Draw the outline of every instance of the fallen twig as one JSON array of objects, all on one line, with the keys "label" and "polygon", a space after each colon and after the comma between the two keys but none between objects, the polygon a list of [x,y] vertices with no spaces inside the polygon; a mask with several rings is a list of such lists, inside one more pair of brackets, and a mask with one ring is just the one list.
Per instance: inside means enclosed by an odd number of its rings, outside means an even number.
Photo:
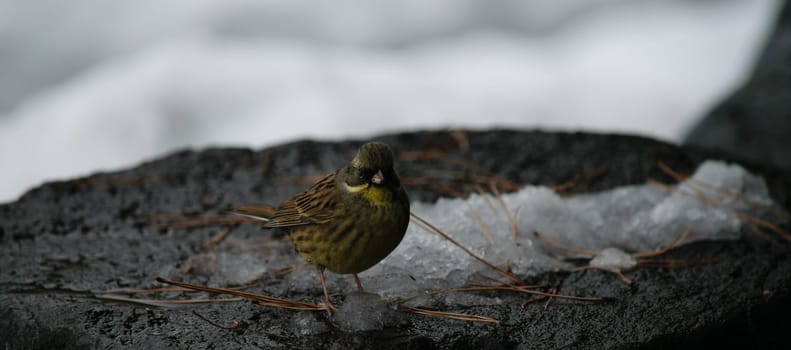
[{"label": "fallen twig", "polygon": [[690,229],[686,231],[669,245],[665,247],[657,249],[652,251],[631,253],[631,255],[636,258],[643,258],[652,257],[656,256],[661,255],[679,246],[685,241],[687,240],[691,233]]},{"label": "fallen twig", "polygon": [[483,233],[490,245],[494,245],[495,243],[493,238],[489,230],[479,212],[474,208],[467,202],[465,202],[470,212],[479,223],[481,227]]},{"label": "fallen twig", "polygon": [[[172,288],[161,288],[139,289],[119,289],[111,290],[104,293],[107,294],[120,294],[127,295],[142,294],[146,294],[168,292],[197,292],[196,290],[188,288],[176,287],[178,288]],[[257,283],[253,283],[241,286],[233,287],[225,287],[228,289],[239,290],[243,290],[255,287],[261,284],[256,282]]]},{"label": "fallen twig", "polygon": [[686,181],[686,183],[700,187],[710,189],[747,204],[751,206],[772,214],[782,219],[791,220],[791,213],[788,212],[782,209],[758,203],[747,198],[741,193],[732,191],[703,181],[692,178],[688,175],[682,174],[674,170],[662,161],[658,161],[657,166],[665,173],[674,179],[679,182]]},{"label": "fallen twig", "polygon": [[[552,296],[548,296],[546,301],[544,305],[544,310],[547,310],[550,305],[554,299],[556,297]],[[557,287],[552,287],[549,292],[553,294],[556,294],[558,289]]]},{"label": "fallen twig", "polygon": [[231,232],[231,227],[229,226],[223,229],[218,235],[212,238],[209,242],[207,246],[207,249],[211,250],[227,238],[227,237]]},{"label": "fallen twig", "polygon": [[613,273],[624,283],[630,286],[633,282],[633,280],[625,276],[621,270],[616,268],[607,268],[597,267],[588,265],[576,267],[572,270],[575,272],[587,270],[601,270]]},{"label": "fallen twig", "polygon": [[452,319],[465,321],[478,322],[490,323],[499,325],[500,321],[493,318],[484,316],[458,313],[429,310],[420,308],[404,306],[399,306],[399,310],[412,313],[435,317]]},{"label": "fallen twig", "polygon": [[512,274],[500,268],[479,256],[474,253],[443,232],[434,226],[413,213],[410,213],[412,220],[424,229],[428,231],[439,235],[464,251],[464,252],[493,270],[499,274],[515,282],[520,283],[520,279]]},{"label": "fallen twig", "polygon": [[520,286],[510,285],[478,285],[469,287],[457,288],[452,289],[450,290],[463,292],[474,291],[485,291],[502,290],[543,296],[569,300],[593,302],[602,302],[611,301],[613,298],[587,297],[564,295],[553,293],[544,292]]},{"label": "fallen twig", "polygon": [[599,253],[595,251],[573,248],[565,245],[553,239],[548,236],[543,234],[538,231],[534,231],[534,236],[539,239],[543,241],[549,245],[557,249],[571,253],[575,255],[578,255],[590,258],[596,257]]},{"label": "fallen twig", "polygon": [[499,191],[496,183],[492,181],[489,184],[491,190],[500,205],[508,220],[510,228],[513,241],[516,242],[520,234],[516,221],[515,217],[506,204]]},{"label": "fallen twig", "polygon": [[326,307],[316,304],[290,300],[282,298],[256,294],[225,288],[216,288],[191,284],[185,282],[169,280],[159,277],[156,280],[161,283],[169,284],[191,289],[210,293],[235,295],[240,297],[257,301],[260,305],[270,307],[296,310],[319,311],[325,311]]},{"label": "fallen twig", "polygon": [[209,303],[232,302],[237,302],[244,299],[239,297],[233,298],[217,298],[213,299],[203,298],[177,299],[161,299],[139,298],[134,298],[128,297],[118,294],[113,294],[109,293],[107,294],[102,294],[96,295],[96,298],[100,299],[125,302],[144,305],[148,306],[165,307],[180,304],[198,304]]},{"label": "fallen twig", "polygon": [[222,329],[232,330],[241,328],[245,326],[244,322],[240,320],[233,320],[233,324],[231,326],[227,326],[221,325],[213,321],[202,315],[195,310],[192,310],[192,313],[196,316],[205,321],[211,325]]},{"label": "fallen twig", "polygon": [[[700,187],[715,190],[737,200],[739,200],[751,206],[782,217],[786,217],[787,213],[773,207],[769,207],[762,204],[749,201],[741,194],[732,192],[704,182],[698,181],[676,172],[660,161],[658,164],[661,169],[675,179],[679,181],[686,181],[687,184],[696,184]],[[777,233],[784,241],[791,241],[791,234],[778,226],[762,219],[746,213],[733,210],[733,213],[741,222],[754,225],[768,229],[773,232]],[[711,198],[701,193],[699,189],[696,190],[693,186],[689,186],[689,191],[698,191],[693,193],[686,191],[679,186],[671,186],[649,178],[648,183],[663,189],[698,198],[702,202],[713,207],[718,207],[721,205]],[[752,231],[773,244],[777,243],[762,231],[753,230]]]},{"label": "fallen twig", "polygon": [[204,227],[241,224],[246,223],[257,223],[257,221],[248,217],[236,216],[226,216],[222,215],[208,216],[192,215],[170,214],[156,214],[151,216],[152,220],[163,222],[153,226],[157,229],[167,229],[165,228],[178,229]]},{"label": "fallen twig", "polygon": [[606,172],[605,168],[601,167],[597,167],[576,176],[570,180],[563,183],[551,186],[552,190],[559,195],[563,196],[567,196],[584,189],[584,186],[586,186],[598,178],[604,175]]},{"label": "fallen twig", "polygon": [[[633,253],[629,254],[635,259],[635,267],[656,267],[675,268],[717,263],[720,260],[714,259],[684,260],[654,260],[649,258],[661,255],[677,247],[687,240],[692,231],[687,230],[667,246],[650,251]],[[594,258],[600,254],[599,252],[587,250],[583,250],[569,247],[556,241],[551,238],[536,231],[534,235],[554,248],[569,252],[573,254],[580,255],[590,258]],[[620,267],[614,267],[610,268],[604,267],[586,265],[575,267],[572,271],[582,271],[592,269],[604,270],[613,273],[623,282],[628,285],[632,284],[633,280],[624,275]]]},{"label": "fallen twig", "polygon": [[751,215],[741,212],[736,211],[735,214],[741,221],[749,223],[769,230],[778,234],[783,239],[787,241],[791,241],[791,234],[784,230],[778,226],[767,221]]}]

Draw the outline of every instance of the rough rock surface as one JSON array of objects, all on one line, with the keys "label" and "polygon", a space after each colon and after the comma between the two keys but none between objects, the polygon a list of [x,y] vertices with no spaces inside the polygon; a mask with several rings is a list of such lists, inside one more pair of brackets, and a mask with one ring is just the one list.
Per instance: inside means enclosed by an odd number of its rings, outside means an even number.
[{"label": "rough rock surface", "polygon": [[[669,252],[668,259],[720,258],[719,264],[673,269],[638,269],[626,275],[636,282],[629,287],[609,272],[591,270],[572,273],[546,273],[530,282],[559,286],[561,293],[615,298],[611,303],[590,303],[556,300],[546,311],[540,302],[521,307],[524,296],[500,292],[501,305],[453,305],[445,310],[491,316],[501,321],[498,326],[384,311],[380,327],[355,332],[354,319],[340,323],[329,320],[325,314],[271,309],[245,302],[200,304],[181,308],[156,307],[101,299],[96,296],[113,289],[158,287],[157,275],[209,284],[199,273],[183,274],[186,262],[205,252],[207,243],[222,227],[157,228],[152,214],[220,214],[229,204],[280,201],[307,185],[301,184],[272,184],[279,178],[319,174],[345,164],[361,141],[329,143],[305,141],[257,151],[238,149],[214,149],[180,152],[125,171],[48,184],[28,192],[20,200],[0,207],[0,344],[4,348],[256,348],[599,348],[737,345],[756,347],[786,344],[784,318],[791,310],[791,256],[788,245],[774,245],[749,234],[741,241],[694,243]],[[705,158],[723,158],[703,150],[679,147],[652,140],[630,136],[510,131],[468,132],[469,152],[459,152],[456,140],[448,132],[424,132],[377,137],[399,151],[445,149],[450,157],[478,165],[512,181],[547,185],[560,183],[599,166],[607,171],[584,190],[593,191],[654,179],[671,182],[655,165],[659,159],[679,171],[690,172]],[[788,209],[791,203],[791,174],[756,164],[744,164],[751,172],[763,175],[776,202]],[[318,285],[308,291],[290,291],[286,281],[264,268],[262,285],[249,291],[318,302],[322,295]],[[449,165],[429,161],[399,161],[402,178]],[[275,238],[252,225],[239,225],[231,234],[237,239]],[[224,325],[239,319],[246,325],[236,330],[219,329],[189,313],[194,309]],[[413,200],[432,201],[439,195],[423,187],[408,188]],[[281,266],[283,261],[264,261],[265,265]],[[343,302],[343,292],[334,297]]]}]

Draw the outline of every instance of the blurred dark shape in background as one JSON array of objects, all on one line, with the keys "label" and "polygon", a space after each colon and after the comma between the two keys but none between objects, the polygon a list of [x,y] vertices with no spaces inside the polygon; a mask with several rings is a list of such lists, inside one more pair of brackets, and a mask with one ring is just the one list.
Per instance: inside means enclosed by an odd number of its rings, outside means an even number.
[{"label": "blurred dark shape in background", "polygon": [[791,102],[791,4],[785,2],[773,34],[770,38],[762,55],[755,68],[751,79],[723,103],[715,107],[687,136],[684,143],[688,144],[720,149],[751,160],[791,169]]}]

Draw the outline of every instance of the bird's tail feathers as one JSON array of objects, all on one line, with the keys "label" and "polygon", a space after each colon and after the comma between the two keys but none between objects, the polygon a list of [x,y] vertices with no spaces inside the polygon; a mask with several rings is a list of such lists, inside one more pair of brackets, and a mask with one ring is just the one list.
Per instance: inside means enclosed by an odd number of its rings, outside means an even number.
[{"label": "bird's tail feathers", "polygon": [[277,208],[265,205],[242,205],[231,207],[229,211],[233,214],[258,220],[265,222],[269,222],[274,214]]}]

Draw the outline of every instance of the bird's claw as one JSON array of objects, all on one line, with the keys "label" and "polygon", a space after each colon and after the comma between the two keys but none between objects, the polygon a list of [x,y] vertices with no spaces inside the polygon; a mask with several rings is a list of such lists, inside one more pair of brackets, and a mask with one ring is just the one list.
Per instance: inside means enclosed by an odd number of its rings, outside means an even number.
[{"label": "bird's claw", "polygon": [[324,303],[319,303],[318,305],[328,312],[328,316],[330,316],[331,317],[333,312],[337,311],[338,309],[332,303],[326,302]]}]

